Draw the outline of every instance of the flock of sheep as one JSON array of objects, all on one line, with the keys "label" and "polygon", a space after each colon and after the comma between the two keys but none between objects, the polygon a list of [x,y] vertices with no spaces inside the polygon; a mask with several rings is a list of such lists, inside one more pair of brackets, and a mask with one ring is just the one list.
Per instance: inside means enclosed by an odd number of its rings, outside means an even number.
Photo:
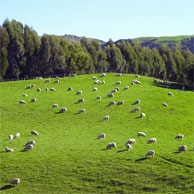
[{"label": "flock of sheep", "polygon": [[[35,145],[36,144],[34,140],[30,140],[32,141],[29,141],[25,144],[24,151],[28,151],[33,149]],[[127,150],[131,150],[133,148],[131,144],[135,144],[137,140],[133,139],[129,139],[125,144]],[[114,97],[114,93],[118,92],[120,88],[116,87],[106,96],[110,98]],[[108,107],[115,105],[124,105],[124,101],[120,101],[116,103],[115,101],[111,101],[107,106]],[[111,148],[115,148],[117,147],[115,142],[110,142],[106,147],[106,149],[110,150]],[[94,81],[95,79],[94,84],[105,84],[105,83],[104,79],[103,81],[97,80],[97,77],[93,76],[92,78]],[[153,158],[155,154],[155,150],[149,150],[145,155],[145,157],[152,156]],[[187,147],[188,146],[185,145],[178,147],[178,152],[187,151]],[[17,184],[21,183],[19,178],[15,178],[9,183],[13,184]],[[149,139],[147,143],[149,144],[154,143],[157,141],[155,137]],[[98,135],[97,139],[101,139],[106,137],[106,133],[102,133]],[[137,80],[133,80],[130,85],[134,85],[137,84],[141,85],[141,82]],[[183,140],[184,136],[183,134],[178,134],[175,138],[175,139],[179,139]],[[138,137],[142,136],[143,137],[147,137],[147,135],[143,132],[138,132]],[[140,106],[132,109],[132,112],[140,112]],[[62,107],[59,112],[63,113],[67,111],[67,107]],[[7,152],[14,152],[14,149],[6,147],[5,150]],[[137,99],[133,104],[133,105],[137,105],[141,103],[141,100]],[[103,121],[111,119],[109,115],[107,115],[103,117]],[[27,85],[26,89],[35,88],[35,84],[33,84],[28,86]],[[84,102],[84,98],[80,98],[76,103],[80,103]],[[54,88],[47,89],[49,88],[47,88],[44,90],[49,91],[56,91],[56,89]],[[60,79],[58,76],[57,78],[54,82],[55,84],[59,83]],[[85,112],[85,109],[81,109],[77,112],[80,114]],[[40,135],[35,131],[31,131],[31,135]],[[76,95],[80,95],[82,94],[82,90],[75,92]],[[142,112],[143,113],[140,113],[140,118],[142,118],[146,116],[146,114]],[[20,99],[19,104],[26,104],[25,100],[21,100]],[[168,92],[168,97],[173,96],[173,92]],[[36,98],[32,98],[30,102],[36,102],[37,100]],[[15,138],[19,138],[20,137],[20,133],[16,133]],[[122,81],[118,81],[114,84],[116,85],[120,85]],[[11,140],[14,138],[13,135],[9,135],[9,140]],[[101,96],[97,96],[95,100],[101,100]],[[96,87],[91,90],[95,92],[99,89]],[[58,104],[53,104],[52,107],[54,108],[58,107]],[[122,89],[125,90],[129,89],[129,86],[126,86]],[[50,78],[44,81],[46,83],[50,82]],[[66,90],[71,91],[74,89],[70,87]],[[106,77],[106,73],[102,73],[102,77]],[[37,92],[41,92],[41,88],[37,88]],[[28,95],[23,93],[22,95],[23,97],[27,97]],[[165,103],[161,104],[166,107],[168,107],[169,106]],[[120,77],[122,75],[117,73],[116,77]],[[137,75],[134,77],[138,78],[141,76]],[[76,74],[73,74],[73,77],[76,77]],[[154,82],[156,83],[155,79]]]}]

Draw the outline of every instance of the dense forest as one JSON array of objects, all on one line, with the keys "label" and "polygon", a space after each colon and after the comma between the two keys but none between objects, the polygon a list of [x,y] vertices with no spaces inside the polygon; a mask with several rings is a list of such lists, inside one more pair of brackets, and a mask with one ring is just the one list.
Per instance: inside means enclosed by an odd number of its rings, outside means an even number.
[{"label": "dense forest", "polygon": [[131,73],[160,78],[160,79],[174,81],[182,83],[188,87],[193,89],[194,75],[193,77],[194,67],[194,56],[189,49],[183,51],[178,44],[172,51],[166,44],[162,44],[158,49],[150,49],[147,47],[143,47],[134,40],[131,43],[123,41],[118,43],[117,45],[110,39],[103,49],[98,41],[95,40],[89,41],[85,38],[81,39],[80,43],[73,44],[68,41],[56,36],[44,34],[41,38],[38,36],[37,32],[28,26],[14,20],[10,21],[6,19],[0,28],[0,80],[14,78],[12,79],[26,78],[26,79],[38,76],[46,77],[56,75],[60,76],[63,75],[67,76],[73,73],[80,74],[84,74],[104,72],[110,72]]}]

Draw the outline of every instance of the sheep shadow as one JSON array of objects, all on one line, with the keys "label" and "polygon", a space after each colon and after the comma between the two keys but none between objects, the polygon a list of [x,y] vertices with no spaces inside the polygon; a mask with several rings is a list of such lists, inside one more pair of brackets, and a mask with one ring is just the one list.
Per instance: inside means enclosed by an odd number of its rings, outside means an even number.
[{"label": "sheep shadow", "polygon": [[106,151],[108,149],[105,148],[103,149],[100,150],[102,151]]},{"label": "sheep shadow", "polygon": [[13,186],[11,185],[6,185],[2,187],[1,186],[0,190],[5,190],[13,188]]},{"label": "sheep shadow", "polygon": [[60,112],[56,112],[53,114],[60,114],[64,112],[62,112],[58,111]]},{"label": "sheep shadow", "polygon": [[145,157],[143,158],[141,158],[134,161],[136,162],[143,161],[147,159],[149,159]]},{"label": "sheep shadow", "polygon": [[136,119],[140,119],[142,117],[140,116],[136,117],[134,118]]},{"label": "sheep shadow", "polygon": [[117,153],[123,152],[128,150],[129,149],[125,149],[117,151]]}]

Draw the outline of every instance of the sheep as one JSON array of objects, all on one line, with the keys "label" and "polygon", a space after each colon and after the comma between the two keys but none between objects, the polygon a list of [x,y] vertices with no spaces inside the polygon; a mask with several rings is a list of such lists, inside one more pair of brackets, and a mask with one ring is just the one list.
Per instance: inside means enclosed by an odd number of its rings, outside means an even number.
[{"label": "sheep", "polygon": [[72,91],[73,89],[74,88],[70,87],[66,90],[68,91]]},{"label": "sheep", "polygon": [[157,83],[157,80],[154,79],[153,82],[156,83]]},{"label": "sheep", "polygon": [[53,104],[52,106],[53,108],[58,107],[58,104]]},{"label": "sheep", "polygon": [[31,101],[32,102],[36,102],[38,100],[36,98],[32,98]]},{"label": "sheep", "polygon": [[103,118],[103,122],[105,120],[109,120],[111,118],[108,116],[104,116]]},{"label": "sheep", "polygon": [[65,108],[61,108],[60,111],[60,113],[63,113],[67,111],[67,108],[63,107]]},{"label": "sheep", "polygon": [[167,107],[169,106],[165,103],[161,104],[166,107]]},{"label": "sheep", "polygon": [[125,86],[123,90],[125,90],[129,89],[129,86]]},{"label": "sheep", "polygon": [[37,131],[32,130],[31,132],[31,136],[32,135],[38,136],[39,135]]},{"label": "sheep", "polygon": [[56,79],[59,80],[61,78],[57,76]]},{"label": "sheep", "polygon": [[139,136],[146,137],[148,136],[143,132],[138,132],[138,138]]},{"label": "sheep", "polygon": [[102,73],[102,77],[106,77],[107,76],[106,73]]},{"label": "sheep", "polygon": [[84,102],[84,98],[80,99],[79,99],[77,103],[79,103]]},{"label": "sheep", "polygon": [[81,90],[77,92],[76,91],[76,95],[78,95],[82,94],[82,90]]},{"label": "sheep", "polygon": [[59,80],[55,80],[54,83],[59,83]]},{"label": "sheep", "polygon": [[103,79],[102,84],[105,84],[105,80],[104,81]]},{"label": "sheep", "polygon": [[142,118],[146,116],[146,114],[145,113],[141,113],[140,116]]},{"label": "sheep", "polygon": [[118,77],[122,76],[121,75],[121,73],[119,73],[115,76]]},{"label": "sheep", "polygon": [[133,138],[134,139],[130,139],[126,142],[126,146],[128,144],[135,144],[136,142],[137,141]]},{"label": "sheep", "polygon": [[97,79],[96,76],[93,76],[92,78],[93,80]]},{"label": "sheep", "polygon": [[32,144],[27,144],[24,149],[24,151],[28,151],[33,149],[34,147],[34,145]]},{"label": "sheep", "polygon": [[6,147],[5,150],[7,152],[14,152],[14,149]]},{"label": "sheep", "polygon": [[35,84],[33,84],[32,83],[31,88],[35,88]]},{"label": "sheep", "polygon": [[20,137],[20,133],[16,133],[15,138],[19,138]]},{"label": "sheep", "polygon": [[140,111],[140,107],[136,107],[138,108],[134,108],[133,107],[132,112],[136,112]]},{"label": "sheep", "polygon": [[117,88],[113,88],[116,89],[118,92],[119,90],[118,86]]},{"label": "sheep", "polygon": [[139,100],[137,100],[133,103],[136,104],[140,104],[141,101]]},{"label": "sheep", "polygon": [[139,78],[140,76],[139,75],[135,75],[135,77]]},{"label": "sheep", "polygon": [[78,113],[80,114],[81,113],[85,112],[85,109],[80,109]]},{"label": "sheep", "polygon": [[115,101],[111,101],[108,105],[108,106],[115,105],[117,103]]},{"label": "sheep", "polygon": [[145,157],[148,158],[146,157],[150,156],[154,157],[155,153],[155,151],[154,150],[150,150],[146,153]]},{"label": "sheep", "polygon": [[27,86],[26,89],[30,89],[31,88],[31,84],[30,86]]},{"label": "sheep", "polygon": [[97,88],[93,88],[92,91],[97,91],[99,89]]},{"label": "sheep", "polygon": [[151,143],[155,143],[156,142],[156,138],[150,138],[147,143],[150,144]]},{"label": "sheep", "polygon": [[20,99],[19,104],[25,104],[27,103],[23,100],[21,100]]},{"label": "sheep", "polygon": [[114,97],[114,94],[112,93],[108,94],[107,93],[107,97]]},{"label": "sheep", "polygon": [[128,143],[127,145],[126,143],[126,148],[127,150],[131,150],[132,148],[132,146]]},{"label": "sheep", "polygon": [[121,81],[118,81],[114,84],[116,85],[120,85],[121,83]]},{"label": "sheep", "polygon": [[118,90],[114,89],[110,92],[112,93],[117,92],[117,91]]},{"label": "sheep", "polygon": [[135,85],[135,81],[134,83],[132,80],[131,85]]},{"label": "sheep", "polygon": [[119,105],[123,105],[124,103],[124,101],[120,101],[116,104]]},{"label": "sheep", "polygon": [[141,82],[137,80],[136,79],[136,84],[142,85],[141,84]]},{"label": "sheep", "polygon": [[177,139],[183,139],[184,137],[184,135],[183,134],[179,134],[174,138]]},{"label": "sheep", "polygon": [[14,184],[15,185],[20,184],[20,179],[19,178],[15,178],[11,180],[10,183],[10,184]]},{"label": "sheep", "polygon": [[116,143],[112,142],[113,143],[109,143],[106,148],[106,149],[110,149],[109,150],[113,147],[114,148],[116,148]]},{"label": "sheep", "polygon": [[137,80],[133,80],[131,83],[132,85],[137,84],[139,84],[140,86],[141,82]]},{"label": "sheep", "polygon": [[104,133],[102,133],[98,135],[97,139],[105,138],[106,136],[106,134]]},{"label": "sheep", "polygon": [[72,77],[76,77],[77,75],[76,74],[72,74]]},{"label": "sheep", "polygon": [[32,144],[34,147],[36,143],[35,140],[31,140],[27,142],[25,146],[29,145],[27,144]]},{"label": "sheep", "polygon": [[99,80],[96,80],[95,79],[94,84],[100,84],[103,83]]},{"label": "sheep", "polygon": [[187,151],[187,146],[186,145],[182,145],[184,146],[180,146],[178,149],[178,152]]},{"label": "sheep", "polygon": [[50,82],[50,79],[48,79],[44,81],[47,83]]},{"label": "sheep", "polygon": [[48,88],[45,88],[45,91],[48,91]]},{"label": "sheep", "polygon": [[27,97],[28,95],[23,93],[22,95],[23,97]]},{"label": "sheep", "polygon": [[56,89],[54,88],[50,88],[50,91],[56,91]]},{"label": "sheep", "polygon": [[172,92],[168,92],[168,96],[173,96],[173,93]]},{"label": "sheep", "polygon": [[97,96],[96,99],[97,100],[101,100],[101,96]]},{"label": "sheep", "polygon": [[41,92],[41,88],[37,88],[37,91],[40,92]]},{"label": "sheep", "polygon": [[12,140],[13,139],[13,135],[11,134],[8,136],[9,140]]}]

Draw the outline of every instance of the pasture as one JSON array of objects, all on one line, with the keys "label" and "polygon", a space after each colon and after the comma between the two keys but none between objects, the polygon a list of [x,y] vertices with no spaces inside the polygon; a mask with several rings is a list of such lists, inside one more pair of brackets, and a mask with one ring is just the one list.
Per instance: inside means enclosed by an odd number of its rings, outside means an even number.
[{"label": "pasture", "polygon": [[[141,76],[137,78],[133,75],[124,74],[120,77],[116,77],[116,74],[107,74],[107,77],[101,77],[101,74],[92,74],[73,77],[60,78],[59,84],[53,82],[57,79],[52,78],[49,83],[45,83],[46,79],[9,82],[0,83],[0,170],[0,192],[14,194],[33,194],[38,193],[42,194],[97,193],[118,193],[122,194],[133,193],[193,193],[194,186],[194,119],[194,93],[190,91],[186,92],[159,86],[153,83],[153,78]],[[33,150],[25,152],[23,150],[25,145],[28,140],[35,140],[36,144]],[[129,138],[135,138],[136,142],[131,150],[126,150],[125,143]],[[21,183],[12,187],[8,185],[13,178],[20,178]],[[155,150],[155,157],[144,158],[148,150]],[[110,150],[106,149],[107,144],[114,141],[118,147]],[[107,106],[111,101],[125,101],[122,105]],[[179,153],[177,148],[182,145],[187,145],[188,151]],[[114,97],[106,97],[115,87],[119,87],[119,91],[114,93]],[[106,84],[94,84],[93,76],[100,80],[104,80]],[[20,138],[9,140],[8,137],[11,133],[14,137],[17,132],[21,134]],[[5,146],[14,149],[14,153],[5,153]],[[157,143],[146,144],[150,138],[157,138]],[[100,133],[106,133],[106,139],[96,139]],[[175,135],[184,134],[183,140],[175,140]],[[139,131],[146,133],[147,137],[136,137]],[[139,80],[141,84],[131,85],[131,81],[135,79]],[[31,130],[38,131],[39,136],[31,136]],[[140,107],[140,112],[130,112],[135,107]],[[67,108],[66,112],[58,113],[63,106]],[[35,88],[26,89],[26,86],[35,84]],[[55,88],[56,91],[45,91],[45,88]],[[141,103],[137,105],[132,104],[140,98]],[[108,115],[111,119],[103,121],[103,117]],[[80,98],[84,98],[84,102],[76,103]],[[27,104],[19,104],[19,100],[24,100]],[[141,112],[147,115],[143,118],[139,117]],[[85,112],[78,114],[79,109],[85,109]],[[37,98],[36,102],[31,103],[31,98]],[[115,85],[116,81],[121,81],[121,85]],[[82,94],[76,95],[78,90],[82,90]],[[167,103],[169,107],[164,107],[161,103]],[[174,96],[168,96],[168,92],[172,92]],[[101,96],[101,100],[96,100],[96,96]],[[41,88],[41,92],[37,92],[36,88]],[[126,85],[130,89],[123,90]],[[27,97],[22,97],[23,93],[27,94]],[[58,107],[51,106],[58,103]],[[67,91],[70,86],[73,90]],[[91,90],[98,87],[97,91]]]}]

